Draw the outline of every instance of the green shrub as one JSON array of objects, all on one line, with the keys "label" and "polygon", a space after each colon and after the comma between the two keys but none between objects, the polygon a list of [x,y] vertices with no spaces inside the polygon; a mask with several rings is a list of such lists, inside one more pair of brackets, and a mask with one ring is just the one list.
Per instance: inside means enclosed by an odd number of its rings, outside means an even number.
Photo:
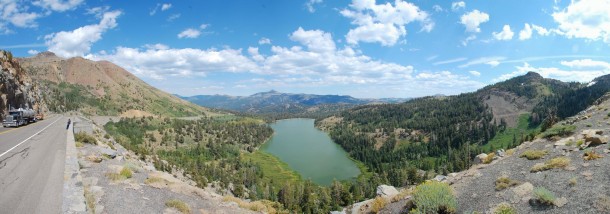
[{"label": "green shrub", "polygon": [[499,204],[494,208],[493,213],[494,214],[516,214],[518,213],[516,209],[509,204],[505,202]]},{"label": "green shrub", "polygon": [[553,204],[556,199],[556,197],[554,193],[543,187],[537,187],[533,189],[534,198],[539,202],[543,204],[549,205],[553,205]]},{"label": "green shrub", "polygon": [[76,141],[79,142],[83,143],[96,144],[96,140],[95,137],[91,136],[84,132],[79,132],[74,135]]},{"label": "green shrub", "polygon": [[430,214],[443,213],[456,213],[457,209],[457,202],[455,197],[451,188],[448,184],[434,181],[430,181],[425,183],[418,185],[415,190],[413,196],[414,204],[417,207],[410,212],[415,213]]},{"label": "green shrub", "polygon": [[543,157],[547,154],[548,154],[548,151],[544,150],[528,150],[524,152],[520,155],[520,157],[524,157],[528,159],[529,160],[534,160],[539,159]]},{"label": "green shrub", "polygon": [[175,208],[181,212],[184,213],[190,213],[190,208],[186,203],[181,201],[177,199],[172,199],[168,201],[164,204],[168,207],[171,207]]},{"label": "green shrub", "polygon": [[562,137],[567,136],[572,134],[576,128],[576,126],[572,125],[556,125],[551,128],[545,131],[542,135],[543,138],[550,138],[555,136]]},{"label": "green shrub", "polygon": [[132,176],[132,171],[127,167],[122,167],[124,168],[120,171],[120,175],[126,178],[131,178]]}]

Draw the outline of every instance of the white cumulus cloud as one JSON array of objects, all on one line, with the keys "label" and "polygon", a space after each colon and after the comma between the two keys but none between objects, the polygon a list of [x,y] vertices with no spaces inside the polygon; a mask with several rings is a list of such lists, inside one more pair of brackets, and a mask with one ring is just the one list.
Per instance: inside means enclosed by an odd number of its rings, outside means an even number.
[{"label": "white cumulus cloud", "polygon": [[464,25],[466,27],[466,31],[469,32],[473,32],[477,33],[481,31],[479,26],[483,23],[488,22],[490,18],[488,14],[484,12],[482,12],[478,10],[474,10],[470,12],[465,14],[460,17],[460,23]]},{"label": "white cumulus cloud", "polygon": [[350,9],[345,9],[340,12],[343,16],[352,19],[352,24],[356,25],[356,28],[350,29],[346,37],[346,41],[350,44],[356,44],[360,42],[379,43],[384,46],[392,46],[396,44],[399,39],[407,34],[406,25],[413,22],[419,22],[421,26],[421,31],[430,32],[434,26],[434,22],[430,19],[429,14],[412,3],[400,0],[396,0],[394,3],[376,4],[375,0],[354,0],[350,5]]},{"label": "white cumulus cloud", "polygon": [[497,40],[511,40],[514,35],[514,32],[512,32],[510,26],[508,25],[504,25],[502,31],[500,32],[494,32],[492,33],[493,37]]},{"label": "white cumulus cloud", "polygon": [[33,1],[32,4],[50,10],[61,12],[69,10],[72,10],[78,7],[83,1],[84,0],[36,0],[38,1]]},{"label": "white cumulus cloud", "polygon": [[460,1],[458,2],[452,2],[451,8],[453,11],[457,11],[457,10],[465,8],[466,4],[464,1]]},{"label": "white cumulus cloud", "polygon": [[31,55],[35,55],[39,53],[39,51],[35,50],[31,50],[33,49],[27,51],[27,53]]},{"label": "white cumulus cloud", "polygon": [[259,45],[270,44],[271,44],[271,40],[268,38],[262,37],[264,38],[261,38],[258,42]]},{"label": "white cumulus cloud", "polygon": [[[598,65],[591,67],[585,64],[590,63],[585,61],[584,63],[586,66],[582,67],[578,67],[575,69],[562,69],[554,67],[534,67],[527,63],[523,63],[523,66],[515,66],[516,70],[510,73],[504,74],[493,80],[492,81],[496,82],[506,80],[516,76],[522,75],[528,72],[535,72],[546,78],[551,78],[560,80],[568,82],[572,81],[581,82],[590,82],[595,78],[603,75],[610,74],[610,68],[604,66],[600,67]],[[583,64],[583,62],[578,62],[572,61],[570,62],[562,62],[562,64],[566,64],[568,68],[569,67],[579,66]],[[600,64],[597,61],[596,64]]]},{"label": "white cumulus cloud", "polygon": [[322,0],[308,0],[305,5],[307,9],[310,13],[314,13],[315,11],[314,5],[317,4],[323,3],[322,2]]},{"label": "white cumulus cloud", "polygon": [[64,57],[82,56],[90,52],[91,46],[102,38],[102,33],[106,32],[107,30],[115,28],[117,25],[116,19],[123,13],[117,10],[104,13],[99,24],[87,25],[76,29],[72,31],[63,31],[46,35],[44,38],[49,51],[53,52],[59,56]]},{"label": "white cumulus cloud", "polygon": [[472,70],[468,72],[470,73],[470,74],[474,76],[478,76],[477,77],[481,75],[481,73],[477,71]]},{"label": "white cumulus cloud", "polygon": [[524,27],[519,33],[519,40],[526,40],[531,38],[532,34],[532,30],[531,26],[527,23],[525,23]]},{"label": "white cumulus cloud", "polygon": [[177,35],[178,38],[198,38],[201,34],[202,33],[198,30],[193,28],[187,28]]},{"label": "white cumulus cloud", "polygon": [[571,1],[569,5],[562,10],[554,12],[552,15],[553,19],[558,23],[558,29],[559,33],[569,38],[580,38],[590,40],[601,40],[606,43],[610,43],[610,0],[581,0],[579,1]]},{"label": "white cumulus cloud", "polygon": [[565,66],[576,69],[593,69],[610,70],[610,63],[603,61],[597,61],[590,59],[582,59],[582,60],[562,61],[560,63]]},{"label": "white cumulus cloud", "polygon": [[161,9],[161,11],[165,11],[171,8],[172,6],[172,4],[168,3],[164,3],[166,4],[162,4]]}]

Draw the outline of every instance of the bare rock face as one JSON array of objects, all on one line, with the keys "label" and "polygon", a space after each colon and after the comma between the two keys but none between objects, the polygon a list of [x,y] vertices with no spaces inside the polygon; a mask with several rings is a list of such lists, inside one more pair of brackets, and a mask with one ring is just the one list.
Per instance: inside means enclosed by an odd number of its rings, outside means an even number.
[{"label": "bare rock face", "polygon": [[37,111],[46,111],[46,107],[42,103],[41,94],[36,83],[34,83],[17,61],[17,60],[13,58],[10,52],[0,50],[0,117],[3,118],[6,114],[9,107],[16,108],[22,107],[25,108],[31,108]]}]

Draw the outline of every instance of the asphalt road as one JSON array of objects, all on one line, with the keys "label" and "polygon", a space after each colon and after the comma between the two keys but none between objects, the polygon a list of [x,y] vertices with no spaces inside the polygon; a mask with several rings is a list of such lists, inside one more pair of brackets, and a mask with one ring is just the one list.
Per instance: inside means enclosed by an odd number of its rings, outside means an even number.
[{"label": "asphalt road", "polygon": [[0,213],[62,213],[62,196],[64,168],[66,149],[66,125],[68,118],[61,116],[55,116],[33,124],[17,128],[0,128]]}]

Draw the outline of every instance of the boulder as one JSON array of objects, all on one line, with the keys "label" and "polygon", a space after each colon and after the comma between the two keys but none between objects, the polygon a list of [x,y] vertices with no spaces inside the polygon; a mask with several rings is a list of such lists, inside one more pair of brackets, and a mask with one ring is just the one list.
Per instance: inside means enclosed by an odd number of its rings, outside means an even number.
[{"label": "boulder", "polygon": [[116,151],[109,148],[102,148],[99,150],[101,154],[106,155],[111,158],[113,159],[117,156],[117,152]]},{"label": "boulder", "polygon": [[505,150],[503,149],[499,149],[501,150],[497,150],[496,153],[496,157],[504,157],[505,155]]},{"label": "boulder", "polygon": [[482,154],[477,155],[474,160],[474,164],[479,164],[483,163],[483,162],[487,157],[488,155],[484,153],[480,153]]},{"label": "boulder", "polygon": [[388,197],[392,197],[398,194],[399,193],[397,189],[395,187],[386,185],[381,185],[377,187],[376,192],[377,196]]},{"label": "boulder", "polygon": [[607,136],[603,136],[595,134],[596,135],[589,135],[585,137],[585,142],[589,142],[590,143],[589,146],[595,146],[607,143],[608,142],[608,138]]}]

